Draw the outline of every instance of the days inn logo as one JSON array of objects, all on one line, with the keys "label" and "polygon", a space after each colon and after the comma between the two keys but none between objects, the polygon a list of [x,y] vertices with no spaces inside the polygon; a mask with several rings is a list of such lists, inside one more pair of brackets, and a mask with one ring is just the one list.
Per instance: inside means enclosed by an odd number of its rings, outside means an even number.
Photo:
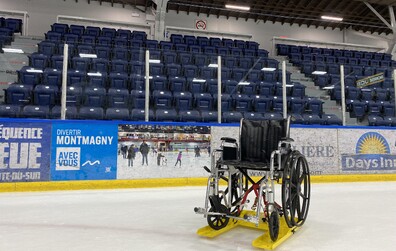
[{"label": "days inn logo", "polygon": [[380,134],[376,132],[367,132],[361,136],[358,140],[356,144],[356,154],[353,155],[349,154],[341,154],[342,171],[351,171],[374,170],[396,170],[396,155],[391,155],[389,145],[386,139]]}]

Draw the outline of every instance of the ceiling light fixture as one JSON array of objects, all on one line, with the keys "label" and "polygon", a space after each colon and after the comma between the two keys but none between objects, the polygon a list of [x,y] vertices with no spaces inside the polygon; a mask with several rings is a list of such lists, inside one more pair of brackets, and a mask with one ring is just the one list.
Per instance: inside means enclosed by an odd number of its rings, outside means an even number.
[{"label": "ceiling light fixture", "polygon": [[230,4],[226,4],[225,7],[229,9],[241,10],[245,11],[249,11],[250,9],[250,7],[248,6],[243,6]]},{"label": "ceiling light fixture", "polygon": [[339,22],[343,21],[343,18],[341,17],[325,16],[321,16],[322,19],[334,21],[341,21]]}]

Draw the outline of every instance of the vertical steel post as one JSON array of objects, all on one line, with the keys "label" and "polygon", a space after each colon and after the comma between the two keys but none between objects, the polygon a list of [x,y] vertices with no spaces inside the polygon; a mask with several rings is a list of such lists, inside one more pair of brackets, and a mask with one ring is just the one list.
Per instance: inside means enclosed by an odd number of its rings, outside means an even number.
[{"label": "vertical steel post", "polygon": [[345,90],[344,73],[344,65],[340,65],[340,70],[341,94],[342,118],[342,123],[344,127],[346,124],[346,112],[345,95]]},{"label": "vertical steel post", "polygon": [[149,120],[149,95],[150,91],[149,80],[149,60],[150,54],[149,50],[146,50],[145,61],[145,121],[148,122]]},{"label": "vertical steel post", "polygon": [[283,108],[283,118],[286,119],[287,117],[287,103],[286,86],[287,82],[286,75],[286,61],[282,61],[282,90]]},{"label": "vertical steel post", "polygon": [[222,81],[221,78],[221,56],[219,55],[217,60],[217,64],[218,68],[217,69],[218,87],[218,91],[217,95],[218,97],[217,101],[218,115],[218,123],[221,123],[222,121],[222,114],[221,103],[222,105],[221,98]]},{"label": "vertical steel post", "polygon": [[68,44],[64,44],[63,59],[62,78],[62,83],[61,102],[61,119],[64,120],[65,120],[66,116],[66,106],[67,88],[67,82],[68,60]]}]

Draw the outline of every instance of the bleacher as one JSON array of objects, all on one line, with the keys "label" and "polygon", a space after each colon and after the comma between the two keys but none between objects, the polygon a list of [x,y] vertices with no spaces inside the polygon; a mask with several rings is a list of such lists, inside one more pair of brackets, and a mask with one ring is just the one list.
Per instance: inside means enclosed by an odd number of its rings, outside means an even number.
[{"label": "bleacher", "polygon": [[[392,60],[391,54],[352,50],[348,50],[302,46],[277,44],[278,55],[288,56],[291,63],[300,67],[302,72],[307,76],[312,77],[316,86],[322,88],[326,87],[329,88],[329,94],[332,100],[336,100],[339,104],[341,100],[340,71],[340,65],[344,65],[344,75],[346,106],[351,118],[356,118],[360,121],[367,119],[369,125],[382,126],[395,126],[395,113],[393,80],[392,78],[393,70],[396,66],[396,61]],[[361,88],[356,87],[356,81],[360,79],[380,73],[384,73],[385,81]]]},{"label": "bleacher", "polygon": [[[221,76],[222,80],[222,114],[223,122],[230,123],[238,122],[242,117],[257,119],[282,116],[283,103],[282,96],[282,74],[277,61],[268,57],[268,51],[259,48],[259,44],[253,41],[248,41],[186,35],[172,34],[169,41],[159,41],[148,39],[146,32],[55,23],[45,35],[45,40],[39,43],[37,52],[29,55],[29,66],[22,67],[18,72],[18,82],[11,84],[5,94],[5,103],[0,108],[0,115],[14,117],[59,118],[60,108],[60,91],[62,75],[64,43],[69,44],[69,51],[67,79],[68,92],[67,97],[67,117],[77,119],[101,119],[144,120],[145,90],[145,51],[150,50],[150,60],[158,60],[150,63],[150,120],[165,121],[217,122],[217,67],[210,67],[210,64],[216,64],[218,55],[222,56]],[[305,86],[296,82],[291,82],[289,71],[286,76],[287,88],[287,102],[290,113],[294,115],[296,123],[323,124],[340,124],[340,120],[329,119],[335,116],[323,114],[322,101],[305,96]]]}]

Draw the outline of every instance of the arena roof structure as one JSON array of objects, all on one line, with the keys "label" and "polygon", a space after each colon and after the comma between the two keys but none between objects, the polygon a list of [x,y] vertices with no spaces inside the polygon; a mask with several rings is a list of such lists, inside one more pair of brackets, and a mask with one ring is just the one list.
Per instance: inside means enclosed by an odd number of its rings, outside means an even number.
[{"label": "arena roof structure", "polygon": [[[388,7],[396,5],[396,0],[369,0],[365,1],[359,0],[256,0],[243,0],[241,1],[233,0],[158,0],[154,1],[150,0],[86,0],[89,2],[109,2],[113,4],[131,5],[143,11],[150,7],[156,7],[156,3],[167,3],[167,11],[172,10],[178,12],[193,13],[204,16],[214,15],[218,17],[223,16],[229,18],[231,17],[243,20],[253,19],[257,22],[279,22],[283,24],[296,24],[300,26],[304,26],[317,28],[321,27],[340,30],[349,29],[365,32],[383,34],[388,34],[392,33],[392,28],[391,17],[393,15],[393,8]],[[230,9],[225,6],[229,4],[250,8],[248,10]],[[323,19],[322,16],[326,16],[342,18],[342,21],[330,20]]]}]

